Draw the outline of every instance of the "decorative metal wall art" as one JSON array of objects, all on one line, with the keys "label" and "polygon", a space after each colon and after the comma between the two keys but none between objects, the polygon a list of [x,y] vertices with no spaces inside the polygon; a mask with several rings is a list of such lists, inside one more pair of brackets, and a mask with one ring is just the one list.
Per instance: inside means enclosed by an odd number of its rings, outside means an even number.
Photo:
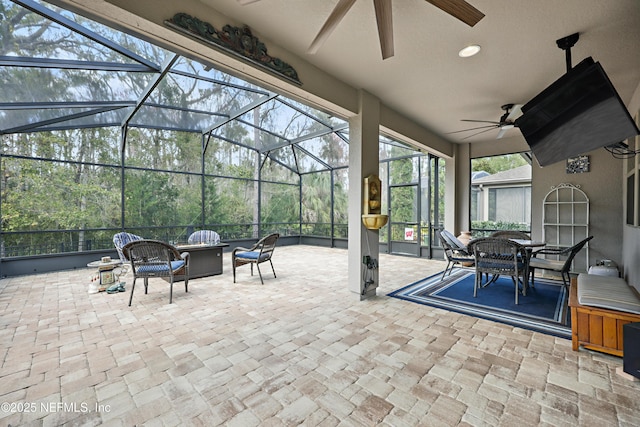
[{"label": "decorative metal wall art", "polygon": [[267,52],[265,44],[252,34],[248,25],[241,28],[225,24],[221,31],[217,29],[208,23],[184,13],[177,13],[170,19],[164,21],[166,25],[173,29],[239,56],[267,69],[297,84],[301,84],[296,71],[292,66],[278,58],[271,57]]},{"label": "decorative metal wall art", "polygon": [[583,155],[567,159],[566,164],[566,173],[582,173],[589,172],[590,164],[590,159],[588,155]]}]

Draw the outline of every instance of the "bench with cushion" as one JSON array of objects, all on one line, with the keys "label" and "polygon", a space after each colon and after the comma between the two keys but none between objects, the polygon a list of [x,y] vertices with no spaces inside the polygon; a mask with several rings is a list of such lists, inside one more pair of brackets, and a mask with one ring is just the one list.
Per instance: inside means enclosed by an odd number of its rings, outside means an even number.
[{"label": "bench with cushion", "polygon": [[577,351],[580,345],[586,348],[618,356],[623,356],[623,324],[640,321],[640,296],[636,290],[630,286],[622,278],[582,273],[572,280],[569,303],[571,310],[572,336],[572,349]]}]

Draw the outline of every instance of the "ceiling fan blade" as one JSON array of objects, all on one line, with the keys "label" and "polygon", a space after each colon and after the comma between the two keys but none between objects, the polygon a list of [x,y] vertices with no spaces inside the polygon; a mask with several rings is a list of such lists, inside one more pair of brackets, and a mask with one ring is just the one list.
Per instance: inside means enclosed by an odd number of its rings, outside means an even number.
[{"label": "ceiling fan blade", "polygon": [[490,123],[496,125],[500,125],[500,122],[484,120],[474,120],[466,119],[462,119],[460,120],[466,122],[485,123]]},{"label": "ceiling fan blade", "polygon": [[392,13],[391,0],[374,0],[374,4],[381,48],[383,60],[393,56],[394,54],[393,30]]},{"label": "ceiling fan blade", "polygon": [[480,21],[485,15],[467,2],[463,0],[425,0],[428,2],[472,27]]},{"label": "ceiling fan blade", "polygon": [[506,121],[510,122],[514,122],[516,118],[518,118],[521,114],[521,112],[522,104],[515,104],[506,118]]},{"label": "ceiling fan blade", "polygon": [[483,130],[479,132],[473,134],[466,137],[462,138],[464,140],[480,134],[490,131],[496,128],[494,127],[491,129],[489,129]]},{"label": "ceiling fan blade", "polygon": [[237,0],[237,2],[241,5],[246,5],[260,1],[261,0]]},{"label": "ceiling fan blade", "polygon": [[500,130],[496,138],[496,139],[500,139],[504,137],[509,128],[500,128]]},{"label": "ceiling fan blade", "polygon": [[464,132],[481,129],[493,128],[497,128],[499,126],[497,125],[486,125],[488,126],[483,126],[471,128],[455,131],[444,133],[447,134],[451,134]]},{"label": "ceiling fan blade", "polygon": [[355,2],[355,0],[340,0],[331,13],[318,33],[308,49],[308,53],[315,54],[334,30]]}]

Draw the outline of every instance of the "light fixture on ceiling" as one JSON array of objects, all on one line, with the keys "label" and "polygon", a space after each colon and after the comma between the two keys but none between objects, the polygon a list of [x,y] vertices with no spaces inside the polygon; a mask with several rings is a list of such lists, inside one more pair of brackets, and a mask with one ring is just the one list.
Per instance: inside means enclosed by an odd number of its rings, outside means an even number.
[{"label": "light fixture on ceiling", "polygon": [[458,54],[459,56],[464,58],[473,56],[480,52],[481,48],[479,45],[469,45],[460,50]]}]

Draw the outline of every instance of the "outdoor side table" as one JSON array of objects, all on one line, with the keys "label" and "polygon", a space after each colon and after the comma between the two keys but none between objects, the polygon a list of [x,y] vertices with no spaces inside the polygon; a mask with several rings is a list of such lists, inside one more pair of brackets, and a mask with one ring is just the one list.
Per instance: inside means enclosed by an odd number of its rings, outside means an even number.
[{"label": "outdoor side table", "polygon": [[86,265],[89,267],[97,269],[97,274],[92,275],[88,293],[96,293],[105,291],[107,288],[115,283],[117,279],[117,275],[115,269],[121,265],[121,260],[113,260],[109,257],[105,257],[100,260],[91,262]]}]

